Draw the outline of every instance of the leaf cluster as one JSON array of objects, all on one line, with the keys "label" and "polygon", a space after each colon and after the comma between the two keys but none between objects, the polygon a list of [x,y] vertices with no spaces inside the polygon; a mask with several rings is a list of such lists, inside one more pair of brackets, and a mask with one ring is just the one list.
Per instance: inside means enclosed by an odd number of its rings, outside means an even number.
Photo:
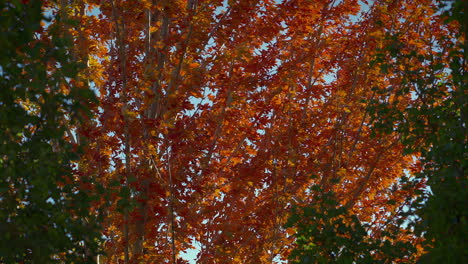
[{"label": "leaf cluster", "polygon": [[[462,263],[468,260],[466,237],[468,236],[466,199],[468,199],[466,170],[468,166],[467,161],[467,129],[466,62],[466,22],[463,18],[464,14],[463,1],[442,1],[439,7],[440,17],[444,22],[445,29],[450,33],[434,40],[438,47],[435,52],[424,54],[415,49],[386,47],[376,56],[376,62],[382,65],[381,73],[390,76],[389,69],[394,73],[400,75],[403,88],[395,93],[410,95],[412,102],[404,109],[397,108],[397,104],[390,104],[381,100],[375,100],[369,110],[374,117],[373,125],[377,134],[398,131],[407,153],[420,153],[420,160],[422,164],[422,170],[417,176],[418,180],[427,181],[429,194],[416,199],[411,207],[421,219],[415,224],[417,232],[426,238],[425,248],[427,252],[418,262],[423,263]],[[405,66],[408,61],[421,61],[420,66],[410,68]],[[395,91],[388,89],[382,91],[381,98],[392,96]],[[394,36],[390,38],[402,47],[406,45]],[[380,58],[390,58],[385,64]],[[402,68],[406,70],[400,71],[394,70]]]},{"label": "leaf cluster", "polygon": [[[79,147],[71,142],[70,129],[84,118],[89,104],[93,100],[93,94],[88,88],[76,89],[72,81],[83,66],[72,59],[71,52],[73,46],[70,35],[65,34],[59,16],[54,23],[43,15],[42,1],[1,1],[0,2],[0,45],[2,49],[0,56],[0,242],[0,263],[92,263],[92,257],[97,251],[100,238],[98,220],[89,209],[93,198],[79,186],[84,183],[73,171],[80,152]],[[40,24],[45,22],[50,23],[47,33]]]},{"label": "leaf cluster", "polygon": [[396,234],[388,230],[381,233],[382,238],[378,238],[368,229],[369,225],[361,223],[357,216],[349,211],[345,206],[341,206],[338,202],[336,196],[332,191],[326,192],[320,186],[316,185],[310,188],[315,194],[310,204],[304,207],[293,207],[291,215],[286,223],[285,228],[292,228],[295,230],[296,246],[289,257],[292,263],[310,264],[321,263],[341,263],[345,264],[356,263],[392,263],[398,260],[409,260],[415,251],[415,247],[411,243],[396,240]]}]

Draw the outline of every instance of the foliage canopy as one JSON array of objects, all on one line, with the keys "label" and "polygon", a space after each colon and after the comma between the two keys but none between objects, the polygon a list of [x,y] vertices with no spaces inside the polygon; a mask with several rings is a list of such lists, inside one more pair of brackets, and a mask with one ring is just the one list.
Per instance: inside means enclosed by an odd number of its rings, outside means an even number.
[{"label": "foliage canopy", "polygon": [[[0,129],[6,132],[0,135],[0,202],[3,240],[0,244],[0,260],[8,262],[28,261],[93,262],[99,245],[104,252],[98,260],[102,263],[187,263],[180,254],[196,247],[199,263],[270,263],[290,260],[296,263],[372,263],[445,262],[465,258],[466,210],[462,202],[466,200],[466,63],[463,0],[441,8],[443,2],[428,0],[368,1],[340,0],[241,0],[159,0],[123,1],[74,0],[70,1],[1,1],[1,62]],[[51,14],[51,19],[44,18],[43,13]]]}]

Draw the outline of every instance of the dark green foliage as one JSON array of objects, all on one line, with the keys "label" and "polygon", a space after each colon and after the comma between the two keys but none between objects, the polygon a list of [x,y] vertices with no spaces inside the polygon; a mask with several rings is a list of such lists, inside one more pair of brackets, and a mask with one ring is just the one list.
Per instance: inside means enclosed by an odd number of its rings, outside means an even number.
[{"label": "dark green foliage", "polygon": [[[427,139],[422,152],[425,164],[422,176],[428,178],[428,183],[433,194],[421,209],[420,214],[423,220],[423,228],[426,232],[425,236],[428,243],[428,254],[421,258],[420,263],[468,263],[468,208],[466,204],[468,200],[468,182],[466,171],[468,166],[467,157],[467,102],[468,101],[466,87],[467,78],[465,74],[466,66],[466,40],[464,44],[456,41],[450,49],[450,71],[453,77],[440,85],[447,85],[449,89],[441,105],[434,107],[428,107],[428,112],[433,133],[426,135]],[[460,24],[460,29],[458,37],[463,34],[466,38],[466,22],[464,18],[464,12],[463,1],[458,0],[451,3],[451,8],[448,12],[446,21],[457,20]]]},{"label": "dark green foliage", "polygon": [[59,23],[51,24],[49,36],[40,40],[35,32],[40,29],[40,21],[44,19],[41,8],[42,1],[10,1],[0,0],[0,186],[0,263],[93,263],[92,258],[96,253],[100,235],[96,217],[91,214],[90,209],[91,198],[84,189],[80,189],[77,178],[72,171],[72,162],[78,158],[78,148],[64,139],[66,128],[76,123],[86,110],[93,95],[89,89],[72,89],[68,95],[61,92],[59,87],[75,76],[81,66],[71,60],[70,52],[71,42],[59,27]]},{"label": "dark green foliage", "polygon": [[[401,243],[403,242],[392,243],[388,240],[377,239],[371,238],[366,229],[366,226],[361,223],[356,215],[350,214],[344,207],[339,205],[332,192],[325,192],[317,186],[314,186],[314,199],[310,205],[302,208],[294,207],[291,215],[285,227],[297,229],[295,234],[297,247],[289,256],[293,263],[307,264],[326,263],[341,263],[345,264],[358,263],[392,263],[392,261],[399,259],[409,259],[416,249],[409,243]],[[389,238],[395,238],[389,231],[385,235]]]},{"label": "dark green foliage", "polygon": [[467,205],[468,195],[466,170],[468,166],[467,159],[467,119],[466,66],[466,41],[462,42],[462,35],[466,36],[466,23],[464,19],[464,10],[467,1],[443,1],[440,7],[447,23],[458,21],[460,26],[458,32],[439,40],[439,43],[446,43],[442,51],[427,57],[418,54],[417,59],[425,63],[425,67],[415,70],[397,72],[396,68],[416,55],[416,51],[408,52],[387,48],[377,57],[376,62],[381,64],[380,58],[388,55],[396,60],[394,64],[388,65],[381,72],[386,75],[390,68],[402,77],[405,88],[398,92],[402,94],[413,92],[413,101],[403,112],[394,105],[381,102],[391,93],[382,93],[369,110],[374,117],[373,125],[376,133],[399,132],[406,149],[406,153],[420,152],[423,171],[417,176],[421,180],[426,180],[430,190],[414,202],[411,209],[419,216],[417,223],[413,223],[416,231],[426,239],[425,246],[428,253],[420,259],[418,263],[468,263],[468,229],[467,222],[468,218]]}]

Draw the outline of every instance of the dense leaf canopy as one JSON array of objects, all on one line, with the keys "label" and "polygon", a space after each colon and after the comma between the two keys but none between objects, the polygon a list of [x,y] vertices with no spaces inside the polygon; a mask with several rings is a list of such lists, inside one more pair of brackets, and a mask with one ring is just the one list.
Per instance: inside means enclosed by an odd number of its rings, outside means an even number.
[{"label": "dense leaf canopy", "polygon": [[43,15],[41,1],[31,1],[26,4],[15,1],[0,1],[0,90],[0,262],[5,263],[85,263],[92,260],[97,251],[97,239],[100,239],[99,227],[95,222],[96,216],[90,213],[89,208],[92,197],[80,188],[80,184],[85,178],[77,179],[73,171],[72,162],[78,159],[77,146],[65,138],[66,133],[80,119],[93,96],[85,87],[78,89],[70,80],[76,77],[81,65],[74,61],[70,55],[72,48],[71,36],[61,33],[64,25],[58,20],[45,31],[40,22],[48,21]]},{"label": "dense leaf canopy", "polygon": [[[463,1],[401,0],[394,1],[320,0],[139,0],[66,0],[50,1],[1,1],[1,64],[0,124],[1,170],[0,201],[3,240],[0,245],[0,261],[34,261],[121,263],[188,263],[185,252],[192,252],[197,263],[402,263],[428,262],[451,263],[466,257],[466,155],[465,31]],[[104,251],[97,257],[98,245]]]}]

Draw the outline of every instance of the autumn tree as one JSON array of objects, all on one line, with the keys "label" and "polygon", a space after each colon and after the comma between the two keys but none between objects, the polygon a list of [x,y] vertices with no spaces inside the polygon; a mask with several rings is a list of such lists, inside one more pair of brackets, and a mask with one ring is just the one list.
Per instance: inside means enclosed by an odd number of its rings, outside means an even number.
[{"label": "autumn tree", "polygon": [[[79,164],[81,175],[95,175],[94,179],[113,193],[100,204],[109,204],[110,210],[96,210],[106,215],[104,235],[105,263],[185,263],[179,254],[196,244],[200,246],[197,261],[201,263],[270,263],[286,259],[294,247],[294,230],[283,228],[292,207],[310,205],[319,196],[309,188],[316,184],[326,193],[333,193],[338,205],[349,215],[367,225],[372,238],[385,240],[388,227],[406,219],[400,213],[414,198],[416,191],[424,188],[425,181],[414,181],[412,186],[401,183],[402,177],[411,177],[420,170],[412,155],[404,155],[403,136],[392,126],[384,133],[375,133],[371,128],[372,115],[369,109],[374,100],[390,103],[403,110],[414,101],[410,92],[384,97],[380,96],[388,90],[400,91],[405,88],[401,74],[381,74],[390,70],[385,62],[393,60],[388,54],[376,61],[376,56],[393,44],[391,36],[398,34],[399,39],[422,54],[431,54],[434,50],[429,37],[440,38],[448,33],[437,15],[432,1],[354,1],[256,0],[228,1],[210,0],[164,1],[82,0],[70,5],[70,16],[80,20],[80,27],[72,33],[81,38],[79,44],[88,61],[88,81],[94,84],[99,94],[99,102],[94,112],[96,117],[80,126],[77,133],[91,138]],[[387,241],[395,244],[402,241],[416,243],[417,238],[397,229]],[[424,61],[408,59],[409,69],[424,67]]]},{"label": "autumn tree", "polygon": [[[466,101],[463,80],[466,63],[464,58],[465,32],[463,21],[463,8],[462,1],[443,1],[429,8],[432,18],[426,22],[431,30],[419,32],[423,38],[405,39],[406,32],[400,31],[398,27],[386,34],[386,44],[376,50],[375,59],[371,63],[380,68],[380,74],[393,81],[393,85],[386,85],[385,89],[373,89],[376,94],[368,109],[371,116],[373,133],[398,133],[402,142],[405,146],[404,154],[410,155],[420,153],[419,161],[423,170],[411,179],[403,178],[399,181],[410,186],[427,180],[430,187],[417,190],[418,198],[405,204],[407,209],[400,211],[394,230],[402,233],[401,226],[406,226],[416,231],[414,235],[425,238],[425,249],[428,253],[417,261],[424,263],[460,263],[466,258],[464,238],[466,234],[465,220],[466,210],[463,204],[467,193],[464,189],[466,185],[465,169],[466,141],[465,115]],[[353,261],[374,263],[376,258],[380,262],[401,260],[401,253],[414,259],[415,255],[402,244],[395,244],[396,251],[382,254],[382,250],[392,248],[390,244],[375,241],[366,234],[361,232],[361,223],[351,221],[347,224],[342,222],[346,215],[339,206],[333,206],[333,200],[331,210],[324,214],[310,206],[294,211],[289,220],[289,224],[298,228],[296,235],[298,247],[290,257],[299,259],[300,263],[313,263],[330,262],[330,258],[337,262],[348,259],[349,264]],[[329,226],[321,224],[323,216],[333,220]],[[411,99],[406,104],[400,104],[405,97]],[[429,44],[425,51],[421,42]],[[387,243],[392,234],[387,232]],[[353,234],[346,234],[350,229]],[[365,243],[359,242],[366,238]],[[320,202],[324,199],[316,199]],[[350,241],[354,242],[352,247]]]},{"label": "autumn tree", "polygon": [[87,106],[94,97],[91,91],[85,86],[76,85],[77,72],[84,68],[70,55],[73,48],[70,35],[64,33],[63,28],[67,25],[59,15],[53,20],[43,15],[43,1],[0,1],[0,89],[0,263],[92,263],[98,249],[97,243],[101,236],[95,213],[89,212],[90,204],[92,199],[81,186],[87,177],[77,179],[73,164],[78,158],[78,147],[73,141],[74,136],[70,129],[86,116]]}]

